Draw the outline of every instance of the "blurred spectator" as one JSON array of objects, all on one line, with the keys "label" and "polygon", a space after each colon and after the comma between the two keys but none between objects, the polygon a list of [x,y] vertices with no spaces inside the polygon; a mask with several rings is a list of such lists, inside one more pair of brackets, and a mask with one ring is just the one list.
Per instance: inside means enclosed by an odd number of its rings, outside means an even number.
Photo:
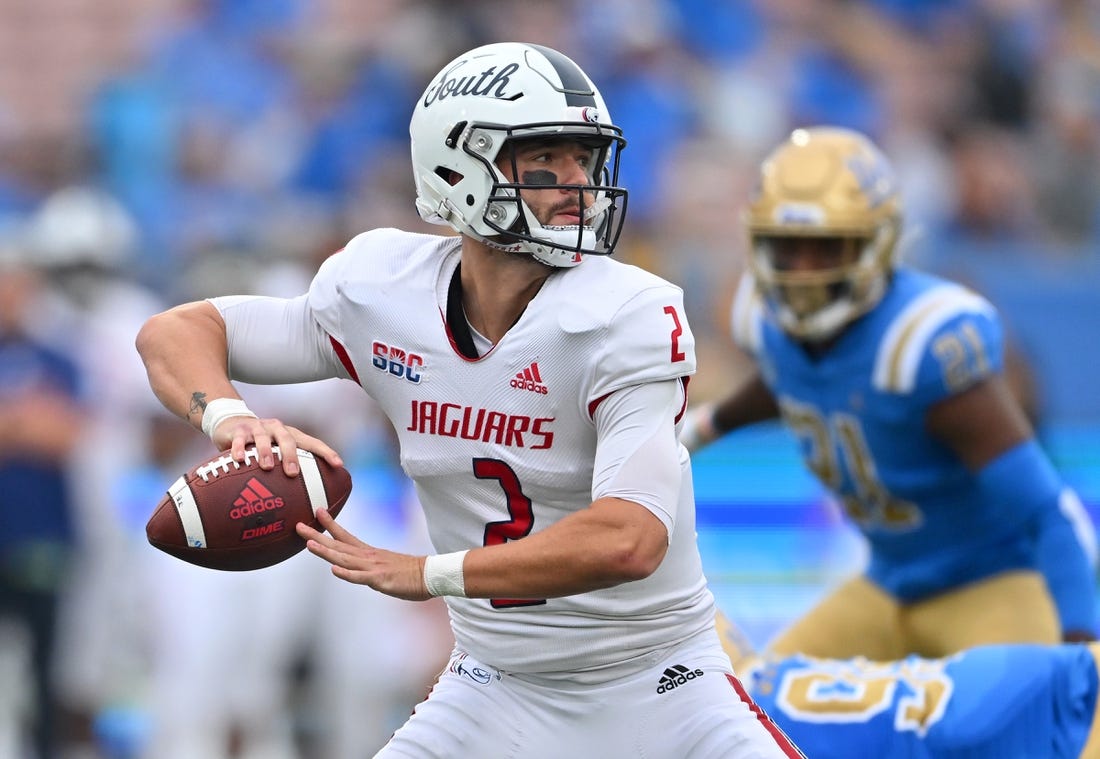
[{"label": "blurred spectator", "polygon": [[133,569],[127,564],[124,529],[115,517],[113,494],[118,479],[145,456],[148,393],[142,363],[134,356],[133,338],[141,321],[162,307],[159,298],[128,278],[138,236],[132,217],[113,197],[92,186],[63,187],[46,199],[28,220],[25,231],[26,248],[49,281],[35,320],[64,338],[67,353],[80,369],[89,402],[86,421],[68,463],[68,473],[81,486],[73,491],[74,521],[80,548],[73,557],[76,572],[62,604],[58,644],[58,695],[73,718],[72,730],[90,738],[92,723],[98,710],[112,700],[130,652],[116,644],[127,582]]},{"label": "blurred spectator", "polygon": [[57,738],[63,732],[59,698],[54,685],[60,606],[70,580],[77,538],[75,507],[67,462],[83,434],[85,416],[81,400],[82,370],[61,348],[34,331],[42,294],[39,273],[27,264],[23,250],[14,250],[9,239],[0,252],[0,648],[5,656],[12,656],[11,647],[21,641],[28,642],[33,680],[27,712],[21,711],[11,697],[19,691],[5,679],[0,731],[10,742],[0,746],[0,755],[55,759],[62,748]]},{"label": "blurred spectator", "polygon": [[1088,22],[1088,3],[1075,3],[1075,11],[1070,15],[1034,79],[1035,95],[1032,99],[1034,127],[1031,148],[1035,156],[1038,203],[1046,231],[1054,243],[1084,253],[1100,239],[1100,36]]},{"label": "blurred spectator", "polygon": [[1018,134],[989,124],[967,124],[952,135],[948,144],[954,173],[955,201],[954,211],[939,235],[939,244],[998,254],[1000,248],[1036,242],[1041,232],[1037,213],[1035,190],[1026,146]]}]

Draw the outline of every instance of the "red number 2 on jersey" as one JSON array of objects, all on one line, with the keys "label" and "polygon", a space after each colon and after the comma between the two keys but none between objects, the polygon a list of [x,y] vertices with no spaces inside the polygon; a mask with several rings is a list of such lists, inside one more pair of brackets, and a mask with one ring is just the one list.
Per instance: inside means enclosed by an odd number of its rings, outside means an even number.
[{"label": "red number 2 on jersey", "polygon": [[663,311],[671,317],[674,323],[674,327],[671,333],[671,361],[674,363],[686,360],[686,354],[680,350],[679,339],[683,333],[683,328],[678,314],[674,306],[665,306]]},{"label": "red number 2 on jersey", "polygon": [[[529,534],[533,527],[534,518],[530,499],[524,495],[518,478],[513,470],[503,461],[492,459],[478,458],[473,460],[473,473],[479,479],[493,479],[498,481],[504,493],[510,519],[488,523],[485,528],[483,545],[488,546],[503,544],[509,540],[517,540]],[[545,604],[546,600],[530,599],[525,600],[505,599],[491,599],[492,608],[507,608]]]}]

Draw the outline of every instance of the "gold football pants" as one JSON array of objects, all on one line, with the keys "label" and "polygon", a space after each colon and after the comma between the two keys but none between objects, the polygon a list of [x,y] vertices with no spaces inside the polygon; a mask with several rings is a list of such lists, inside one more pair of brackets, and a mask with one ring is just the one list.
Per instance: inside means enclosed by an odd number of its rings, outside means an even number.
[{"label": "gold football pants", "polygon": [[978,644],[1016,642],[1055,644],[1060,642],[1061,634],[1056,608],[1041,576],[1033,571],[1011,571],[913,603],[902,604],[862,576],[847,580],[772,641],[766,650],[780,654],[802,653],[821,657],[844,658],[862,656],[875,660],[891,660],[914,654],[930,657],[941,657]]}]

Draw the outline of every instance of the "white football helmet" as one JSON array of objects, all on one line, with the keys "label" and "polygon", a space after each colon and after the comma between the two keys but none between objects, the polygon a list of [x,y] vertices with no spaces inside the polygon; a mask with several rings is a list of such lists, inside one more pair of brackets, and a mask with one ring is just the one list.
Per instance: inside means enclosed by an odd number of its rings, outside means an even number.
[{"label": "white football helmet", "polygon": [[[902,219],[899,191],[893,170],[883,153],[864,135],[848,129],[828,127],[799,128],[764,160],[746,219],[751,249],[750,264],[759,291],[780,325],[790,335],[809,341],[825,341],[880,302],[896,264],[896,250]],[[817,270],[784,270],[776,261],[777,249],[790,238],[812,238],[839,243],[846,252],[843,265]]]},{"label": "white football helmet", "polygon": [[[560,268],[579,264],[583,254],[612,254],[622,228],[628,192],[617,185],[620,150],[626,145],[619,128],[612,124],[603,99],[591,80],[571,59],[551,48],[525,43],[495,43],[476,48],[446,65],[422,94],[410,122],[411,150],[419,215],[428,222],[443,224],[501,250],[529,254],[539,261]],[[578,140],[593,147],[590,185],[531,185],[508,181],[495,163],[510,140],[559,138]],[[557,189],[577,191],[585,222],[575,226],[543,226],[520,196],[521,189]]]}]

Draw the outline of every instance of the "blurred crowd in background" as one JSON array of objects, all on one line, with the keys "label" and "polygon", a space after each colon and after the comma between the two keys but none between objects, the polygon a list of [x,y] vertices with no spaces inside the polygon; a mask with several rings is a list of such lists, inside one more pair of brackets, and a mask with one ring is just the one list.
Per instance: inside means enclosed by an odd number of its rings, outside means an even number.
[{"label": "blurred crowd in background", "polygon": [[[1041,424],[1100,422],[1100,5],[1079,0],[312,0],[0,0],[0,526],[0,759],[303,757],[338,759],[368,755],[421,697],[448,649],[439,606],[403,604],[331,580],[322,564],[303,555],[265,573],[214,575],[159,555],[144,542],[143,525],[168,481],[210,451],[208,440],[161,411],[147,386],[132,340],[145,317],[177,302],[226,293],[298,294],[320,262],[358,232],[378,225],[433,231],[415,216],[407,130],[414,101],[437,70],[460,51],[488,41],[521,40],[545,44],[569,54],[594,78],[628,140],[621,180],[630,190],[627,230],[618,255],[683,285],[701,359],[693,398],[716,396],[738,367],[728,352],[727,309],[745,254],[738,218],[759,158],[794,126],[829,123],[858,128],[884,146],[901,178],[907,215],[904,258],[973,283],[1001,306],[1035,381],[1033,413]],[[356,474],[355,507],[344,510],[363,536],[388,546],[425,546],[413,498],[395,465],[390,436],[357,388],[340,382],[331,388],[248,389],[249,405],[321,435],[341,450]],[[35,713],[59,746],[34,749],[22,727]],[[52,683],[57,711],[34,697],[34,680]]]}]

